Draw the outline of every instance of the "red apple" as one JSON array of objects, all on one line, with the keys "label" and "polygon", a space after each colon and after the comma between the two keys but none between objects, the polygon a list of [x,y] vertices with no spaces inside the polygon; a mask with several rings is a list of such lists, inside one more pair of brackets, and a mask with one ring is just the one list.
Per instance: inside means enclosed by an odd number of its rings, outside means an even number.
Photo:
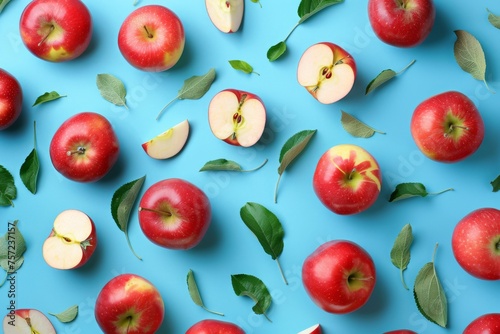
[{"label": "red apple", "polygon": [[209,18],[216,28],[225,33],[233,33],[239,30],[242,21],[244,12],[244,0],[227,0],[223,1],[219,0],[205,0],[205,4]]},{"label": "red apple", "polygon": [[232,145],[238,146],[249,147],[257,143],[264,131],[266,122],[266,109],[261,99],[254,94],[244,91],[233,89],[225,89],[215,95],[212,99],[209,105],[208,115],[210,128],[214,136]]},{"label": "red apple", "polygon": [[332,240],[321,245],[305,259],[302,268],[302,279],[305,290],[315,304],[325,311],[336,314],[343,314],[352,312],[363,306],[370,298],[376,282],[376,273],[374,263],[370,255],[356,243],[345,240]]},{"label": "red apple", "polygon": [[377,162],[373,156],[361,147],[355,145],[345,144],[341,144],[331,148],[322,155],[317,164],[313,177],[313,187],[316,194],[322,203],[329,209],[335,213],[343,215],[354,214],[361,212],[369,208],[377,199],[382,185],[380,168]]},{"label": "red apple", "polygon": [[103,116],[99,114],[91,112],[82,112],[71,117],[64,122],[56,131],[51,141],[49,150],[52,163],[57,171],[69,179],[80,182],[93,182],[98,180],[106,175],[118,159],[119,153],[119,143],[115,133],[109,121]]},{"label": "red apple", "polygon": [[18,310],[11,309],[7,315],[3,318],[3,333],[6,334],[57,334],[50,320],[41,312],[35,309],[16,309]]},{"label": "red apple", "polygon": [[245,334],[244,330],[235,324],[229,322],[217,320],[207,319],[198,322],[192,326],[187,330],[185,334]]},{"label": "red apple", "polygon": [[493,208],[482,208],[471,212],[459,221],[455,227],[452,236],[452,250],[457,261],[462,268],[471,275],[484,280],[500,280],[500,210]]},{"label": "red apple", "polygon": [[139,206],[139,222],[142,230],[146,237],[156,244],[163,247],[173,249],[189,249],[194,247],[201,241],[207,230],[211,221],[211,206],[208,198],[204,192],[192,183],[178,178],[170,178],[158,182],[149,187],[142,196]]},{"label": "red apple", "polygon": [[490,314],[485,314],[476,318],[467,326],[463,332],[463,334],[500,334],[500,313],[488,313]]},{"label": "red apple", "polygon": [[322,334],[322,330],[320,324],[316,324],[312,326],[299,332],[298,334]]},{"label": "red apple", "polygon": [[384,334],[417,334],[417,333],[411,330],[402,329],[400,330],[395,330],[387,332],[384,332]]},{"label": "red apple", "polygon": [[373,30],[380,40],[390,45],[398,47],[413,47],[422,43],[430,33],[434,24],[435,18],[435,8],[433,0],[368,0],[368,17]]},{"label": "red apple", "polygon": [[148,280],[138,275],[132,274],[122,274],[115,277],[105,284],[98,295],[96,300],[94,313],[97,322],[102,331],[107,334],[155,334],[163,322],[165,312],[163,299],[157,288]]},{"label": "red apple", "polygon": [[0,68],[0,130],[6,129],[15,122],[21,113],[22,109],[23,95],[21,86],[15,77],[8,72]]},{"label": "red apple", "polygon": [[119,49],[125,59],[133,66],[143,71],[158,72],[167,70],[174,66],[178,61],[183,53],[185,42],[185,35],[183,26],[178,16],[172,10],[160,5],[146,5],[135,10],[126,18],[119,29],[118,40]]},{"label": "red apple", "polygon": [[425,100],[418,105],[414,111],[411,121],[410,127],[412,136],[418,148],[429,158],[441,162],[452,163],[465,159],[476,151],[482,143],[484,136],[484,124],[481,116],[477,108],[469,98],[460,92],[453,91],[449,91],[431,97]]},{"label": "red apple", "polygon": [[42,250],[43,257],[49,266],[58,269],[73,269],[83,266],[90,258],[94,252],[97,246],[97,237],[95,225],[91,218],[83,212],[76,210],[65,210],[58,215],[54,221],[52,230],[48,238],[44,242]]},{"label": "red apple", "polygon": [[351,90],[354,84],[357,72],[354,58],[346,51],[338,45],[328,42],[323,42],[312,45],[304,52],[299,61],[297,71],[297,79],[299,84],[304,87],[315,99],[324,104],[331,104],[345,97]]},{"label": "red apple", "polygon": [[90,12],[82,1],[78,0],[34,0],[28,3],[21,16],[19,25],[21,37],[28,50],[36,56],[47,61],[59,62],[71,60],[80,56],[87,48],[91,40],[92,34],[92,20]]}]

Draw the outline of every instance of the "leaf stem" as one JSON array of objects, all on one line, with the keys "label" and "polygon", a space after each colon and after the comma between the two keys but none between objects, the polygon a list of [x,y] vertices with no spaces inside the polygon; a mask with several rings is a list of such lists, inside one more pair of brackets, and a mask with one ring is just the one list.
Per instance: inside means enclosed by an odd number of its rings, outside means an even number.
[{"label": "leaf stem", "polygon": [[291,35],[294,31],[300,24],[300,21],[295,24],[295,25],[290,31],[284,39],[283,42],[285,42],[286,44],[286,42]]},{"label": "leaf stem", "polygon": [[174,102],[179,98],[179,95],[177,96],[169,102],[161,109],[156,118],[156,120],[158,120],[164,111],[166,109]]},{"label": "leaf stem", "polygon": [[36,128],[36,119],[34,122],[34,148],[36,148],[37,144]]},{"label": "leaf stem", "polygon": [[438,195],[444,193],[448,191],[454,191],[454,188],[448,188],[446,189],[445,189],[441,191],[432,193],[428,193],[428,195]]},{"label": "leaf stem", "polygon": [[417,61],[415,59],[413,60],[401,70],[400,71],[395,74],[398,75],[404,72],[405,71]]},{"label": "leaf stem", "polygon": [[142,259],[135,251],[132,246],[130,239],[127,232],[126,234],[125,232],[125,234],[127,241],[129,247],[132,252],[138,259],[142,261]]},{"label": "leaf stem", "polygon": [[224,316],[224,314],[220,312],[214,311],[209,309],[204,305],[200,306],[206,311],[213,314],[221,316]]},{"label": "leaf stem", "polygon": [[277,203],[277,197],[278,189],[280,181],[282,174],[279,174],[279,176],[275,187],[274,198],[274,203]]},{"label": "leaf stem", "polygon": [[285,276],[280,263],[278,258],[276,258],[276,260],[280,273],[285,284],[288,285],[288,282]]},{"label": "leaf stem", "polygon": [[496,92],[491,89],[488,84],[486,80],[487,79],[483,79],[483,81],[488,91],[492,94],[496,94]]},{"label": "leaf stem", "polygon": [[247,170],[241,170],[241,172],[252,172],[258,170],[264,166],[268,161],[267,157],[264,162],[262,164],[255,168]]},{"label": "leaf stem", "polygon": [[404,278],[403,271],[404,270],[400,269],[400,275],[403,286],[406,290],[410,290],[409,289],[406,283]]},{"label": "leaf stem", "polygon": [[435,257],[437,252],[438,247],[438,243],[435,244],[433,255],[432,258],[432,262],[434,265],[435,261]]}]

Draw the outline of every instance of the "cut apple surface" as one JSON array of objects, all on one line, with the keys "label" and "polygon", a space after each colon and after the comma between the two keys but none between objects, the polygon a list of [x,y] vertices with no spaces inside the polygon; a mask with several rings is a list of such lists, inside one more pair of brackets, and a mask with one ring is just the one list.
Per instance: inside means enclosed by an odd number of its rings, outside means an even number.
[{"label": "cut apple surface", "polygon": [[261,99],[254,94],[243,91],[231,89],[226,89],[216,94],[210,102],[208,114],[209,118],[209,125],[214,136],[232,145],[246,147],[256,144],[261,137],[264,131],[266,122],[266,109]]},{"label": "cut apple surface", "polygon": [[354,84],[356,76],[356,66],[354,60],[350,54],[336,44],[325,42],[321,42],[313,45],[306,50],[299,61],[297,72],[297,78],[300,85],[306,88],[309,93],[320,102],[324,104],[331,104],[345,97],[351,90]]},{"label": "cut apple surface", "polygon": [[225,33],[232,33],[238,31],[242,21],[244,12],[244,0],[206,0],[205,2],[208,15],[211,21],[215,26],[216,28]]},{"label": "cut apple surface", "polygon": [[316,324],[312,326],[299,332],[298,334],[321,334],[322,332],[320,324]]},{"label": "cut apple surface", "polygon": [[35,309],[18,309],[18,310],[9,312],[3,319],[3,334],[31,334],[35,333],[44,334],[57,334],[50,320],[41,312]]},{"label": "cut apple surface", "polygon": [[186,144],[189,134],[190,128],[188,120],[184,120],[166,131],[156,136],[150,140],[142,144],[144,151],[151,157],[155,159],[165,159],[170,158],[178,154]]}]

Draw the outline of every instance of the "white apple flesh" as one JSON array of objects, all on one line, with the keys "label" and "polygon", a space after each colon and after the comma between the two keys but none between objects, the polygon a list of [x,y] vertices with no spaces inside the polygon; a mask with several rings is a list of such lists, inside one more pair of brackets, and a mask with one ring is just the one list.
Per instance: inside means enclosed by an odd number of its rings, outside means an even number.
[{"label": "white apple flesh", "polygon": [[205,3],[208,15],[211,21],[217,29],[225,33],[232,33],[237,32],[242,22],[244,11],[244,0],[206,0]]},{"label": "white apple flesh", "polygon": [[312,326],[299,332],[298,334],[322,334],[322,332],[320,324],[316,324]]},{"label": "white apple flesh", "polygon": [[18,310],[11,312],[4,317],[3,322],[3,333],[6,334],[57,334],[50,320],[41,312],[35,309],[18,309]]},{"label": "white apple flesh", "polygon": [[190,127],[188,120],[184,120],[166,131],[156,136],[150,140],[142,144],[144,151],[151,157],[155,159],[168,159],[178,154],[186,144],[189,135]]}]

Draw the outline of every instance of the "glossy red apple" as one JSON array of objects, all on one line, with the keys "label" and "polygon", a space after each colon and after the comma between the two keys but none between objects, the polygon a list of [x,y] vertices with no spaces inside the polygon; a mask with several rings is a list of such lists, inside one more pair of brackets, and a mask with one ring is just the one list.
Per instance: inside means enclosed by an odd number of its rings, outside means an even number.
[{"label": "glossy red apple", "polygon": [[343,215],[355,214],[364,211],[374,204],[381,190],[381,172],[378,164],[374,157],[364,149],[356,145],[344,144],[333,146],[320,157],[313,176],[313,188],[320,201],[329,209],[335,213]]},{"label": "glossy red apple", "polygon": [[15,77],[7,71],[0,69],[0,130],[6,129],[14,123],[18,118],[22,110],[23,94],[21,85]]},{"label": "glossy red apple", "polygon": [[187,330],[185,334],[245,334],[244,330],[235,324],[230,322],[210,319],[206,319],[198,322],[192,326]]},{"label": "glossy red apple", "polygon": [[305,290],[314,303],[325,311],[336,314],[343,314],[355,311],[363,306],[370,298],[376,283],[376,272],[374,263],[370,255],[360,246],[353,242],[345,240],[332,240],[321,245],[305,259],[302,268],[302,279]]},{"label": "glossy red apple", "polygon": [[185,180],[177,178],[171,178],[157,182],[149,187],[145,192],[142,197],[139,204],[139,222],[142,230],[146,237],[154,243],[165,248],[176,249],[189,249],[195,247],[203,238],[211,222],[211,207],[209,199],[203,191],[193,184]]},{"label": "glossy red apple", "polygon": [[69,179],[80,182],[93,182],[98,180],[105,176],[111,169],[117,160],[119,155],[119,144],[118,139],[109,121],[102,115],[92,112],[82,112],[71,117],[61,124],[55,133],[51,141],[49,149],[51,161],[56,170]]},{"label": "glossy red apple", "polygon": [[133,66],[143,71],[158,72],[167,70],[174,66],[180,59],[184,49],[185,41],[185,35],[182,23],[177,15],[169,9],[160,5],[146,5],[135,10],[126,18],[119,29],[118,38],[118,46],[121,53],[126,60]]},{"label": "glossy red apple", "polygon": [[105,284],[99,293],[96,300],[94,313],[97,322],[102,331],[107,334],[153,334],[157,332],[163,321],[165,312],[164,303],[161,295],[157,288],[148,280],[136,274],[122,274],[115,277]]},{"label": "glossy red apple", "polygon": [[484,124],[480,113],[472,101],[462,93],[454,91],[448,91],[431,97],[420,103],[415,109],[411,119],[410,127],[412,136],[417,146],[422,152],[426,156],[436,161],[450,163],[456,162],[466,158],[475,152],[480,146],[484,137]]},{"label": "glossy red apple", "polygon": [[451,239],[453,253],[457,261],[462,268],[471,275],[484,280],[500,280],[500,210],[493,208],[482,208],[473,211],[460,220],[455,227]]},{"label": "glossy red apple", "polygon": [[93,27],[91,15],[88,9],[82,1],[78,0],[32,0],[25,8],[21,16],[19,25],[21,37],[28,50],[36,56],[47,61],[59,62],[71,60],[80,56],[87,48],[91,40]]},{"label": "glossy red apple", "polygon": [[431,31],[434,24],[436,12],[433,0],[368,0],[368,17],[373,30],[380,40],[390,45],[398,47],[414,47],[420,44],[427,38]]},{"label": "glossy red apple", "polygon": [[3,334],[56,334],[56,331],[48,318],[41,311],[34,309],[19,309],[15,310],[10,310],[3,320]]},{"label": "glossy red apple", "polygon": [[478,317],[471,322],[470,322],[468,326],[464,329],[463,334],[500,334],[500,313],[488,313],[490,314],[485,314]]}]

